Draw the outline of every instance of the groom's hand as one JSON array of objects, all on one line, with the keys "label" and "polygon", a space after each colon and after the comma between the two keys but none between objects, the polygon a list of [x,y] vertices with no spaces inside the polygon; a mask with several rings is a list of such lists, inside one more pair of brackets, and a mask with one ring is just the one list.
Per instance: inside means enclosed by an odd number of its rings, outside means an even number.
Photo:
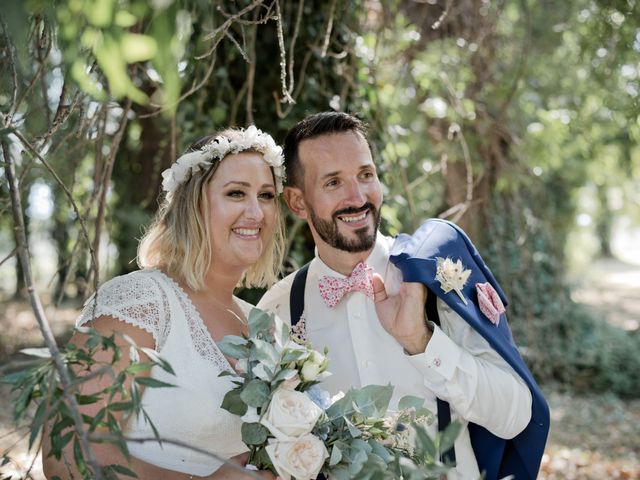
[{"label": "groom's hand", "polygon": [[431,332],[427,327],[425,320],[424,307],[427,295],[427,288],[422,283],[402,283],[399,293],[388,297],[382,276],[374,273],[373,277],[374,299],[378,317],[383,327],[390,334],[400,343],[407,353],[412,355],[424,352],[431,337]]}]

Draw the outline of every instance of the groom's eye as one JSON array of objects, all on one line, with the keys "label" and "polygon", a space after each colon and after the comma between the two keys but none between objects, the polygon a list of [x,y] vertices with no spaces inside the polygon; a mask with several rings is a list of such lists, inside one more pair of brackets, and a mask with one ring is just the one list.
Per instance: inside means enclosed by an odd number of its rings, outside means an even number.
[{"label": "groom's eye", "polygon": [[330,187],[337,186],[339,183],[338,179],[330,179],[325,185],[325,187]]}]

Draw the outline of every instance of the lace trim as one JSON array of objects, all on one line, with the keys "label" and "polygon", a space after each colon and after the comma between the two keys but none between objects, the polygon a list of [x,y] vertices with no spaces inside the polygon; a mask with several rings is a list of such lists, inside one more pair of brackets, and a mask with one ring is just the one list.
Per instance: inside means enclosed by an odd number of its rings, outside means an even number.
[{"label": "lace trim", "polygon": [[163,347],[169,334],[170,324],[168,317],[170,311],[168,298],[158,279],[153,276],[153,270],[141,270],[111,280],[102,285],[98,292],[87,299],[80,315],[76,321],[76,325],[80,326],[102,315],[109,316],[149,332],[154,338],[157,351]]},{"label": "lace trim", "polygon": [[162,272],[160,272],[168,281],[173,288],[175,292],[179,302],[183,309],[194,346],[197,352],[205,359],[209,361],[222,371],[225,370],[233,370],[227,359],[222,353],[208,331],[198,311],[189,297],[180,285],[172,278]]}]

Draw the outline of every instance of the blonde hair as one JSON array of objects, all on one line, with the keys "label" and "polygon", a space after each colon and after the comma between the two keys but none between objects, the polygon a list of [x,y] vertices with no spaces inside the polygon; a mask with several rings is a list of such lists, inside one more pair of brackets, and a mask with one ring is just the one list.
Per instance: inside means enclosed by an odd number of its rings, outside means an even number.
[{"label": "blonde hair", "polygon": [[[207,170],[196,172],[185,182],[179,185],[171,196],[165,197],[153,221],[147,230],[138,247],[137,262],[140,268],[159,268],[171,276],[185,282],[192,290],[202,290],[204,286],[204,278],[212,260],[210,224],[206,220],[209,215],[209,203],[205,189],[223,159],[217,161]],[[284,253],[284,224],[279,201],[277,200],[274,233],[268,239],[260,259],[248,269],[240,280],[238,286],[253,287],[268,287],[277,280]],[[197,150],[216,136],[224,136],[232,140],[238,137],[243,132],[233,129],[227,129],[219,133],[207,137],[190,146],[189,151]]]}]

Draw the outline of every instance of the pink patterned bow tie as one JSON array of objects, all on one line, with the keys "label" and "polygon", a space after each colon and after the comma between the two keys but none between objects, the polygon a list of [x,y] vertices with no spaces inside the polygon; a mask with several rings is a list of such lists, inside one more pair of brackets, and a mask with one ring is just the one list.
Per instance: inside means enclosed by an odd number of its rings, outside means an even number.
[{"label": "pink patterned bow tie", "polygon": [[329,308],[334,308],[346,294],[350,292],[357,291],[363,292],[368,297],[373,298],[373,290],[372,275],[373,269],[361,261],[354,269],[349,277],[341,278],[324,275],[319,282],[319,288],[321,296]]}]

